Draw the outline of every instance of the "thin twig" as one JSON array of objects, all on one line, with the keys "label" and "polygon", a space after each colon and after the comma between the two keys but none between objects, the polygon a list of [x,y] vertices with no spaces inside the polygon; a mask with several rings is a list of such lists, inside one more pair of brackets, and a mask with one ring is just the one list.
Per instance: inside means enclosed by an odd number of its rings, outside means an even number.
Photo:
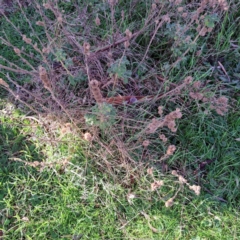
[{"label": "thin twig", "polygon": [[[109,45],[103,47],[99,49],[98,49],[91,53],[89,57],[94,56],[96,56],[94,55],[100,52],[102,52],[115,47],[120,44],[125,42],[129,40],[127,39],[129,38],[125,37]],[[142,30],[139,31],[134,33],[133,32],[132,38],[137,36],[144,31]]]},{"label": "thin twig", "polygon": [[229,82],[231,82],[231,81],[228,74],[227,73],[224,67],[219,60],[218,63],[221,68],[227,77]]},{"label": "thin twig", "polygon": [[0,66],[0,70],[1,68],[12,72],[23,74],[28,74],[34,76],[35,74],[36,73],[32,72],[22,69],[16,69],[2,65],[1,63]]},{"label": "thin twig", "polygon": [[137,70],[141,65],[144,61],[146,57],[150,47],[159,29],[163,24],[165,21],[163,20],[159,22],[150,41],[148,45],[144,55],[141,61],[138,65],[134,70],[133,74],[135,74]]}]

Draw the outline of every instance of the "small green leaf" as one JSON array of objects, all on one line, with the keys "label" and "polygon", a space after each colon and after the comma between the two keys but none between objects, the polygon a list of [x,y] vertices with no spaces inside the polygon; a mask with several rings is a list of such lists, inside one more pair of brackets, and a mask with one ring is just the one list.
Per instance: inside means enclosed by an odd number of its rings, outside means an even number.
[{"label": "small green leaf", "polygon": [[217,23],[218,19],[218,18],[216,14],[211,14],[213,15],[207,15],[204,20],[205,26],[210,28],[214,28],[215,24],[216,21]]},{"label": "small green leaf", "polygon": [[107,72],[111,75],[110,76],[116,75],[118,78],[122,79],[125,84],[129,83],[128,82],[128,80],[132,73],[130,70],[127,70],[127,66],[130,64],[126,57],[124,56],[123,58],[119,59],[116,60],[110,67]]},{"label": "small green leaf", "polygon": [[65,61],[66,60],[66,56],[67,56],[65,52],[61,49],[57,49],[56,53],[55,54],[55,60],[59,62],[60,61]]}]

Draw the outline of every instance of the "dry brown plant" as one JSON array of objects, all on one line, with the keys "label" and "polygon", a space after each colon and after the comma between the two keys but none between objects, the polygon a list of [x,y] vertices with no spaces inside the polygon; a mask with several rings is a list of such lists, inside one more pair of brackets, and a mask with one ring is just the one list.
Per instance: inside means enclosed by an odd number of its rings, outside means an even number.
[{"label": "dry brown plant", "polygon": [[87,132],[85,133],[84,134],[84,139],[88,142],[92,142],[93,140],[93,135],[92,137],[91,133]]},{"label": "dry brown plant", "polygon": [[99,26],[100,26],[101,22],[99,16],[98,18],[98,14],[95,20],[96,25]]},{"label": "dry brown plant", "polygon": [[148,134],[152,134],[156,132],[158,128],[160,128],[166,126],[173,132],[176,132],[177,130],[175,121],[176,119],[180,119],[182,116],[182,114],[179,108],[176,109],[176,110],[168,114],[162,119],[157,120],[156,118],[153,118],[149,124],[147,125],[146,132]]},{"label": "dry brown plant", "polygon": [[65,169],[68,165],[69,163],[69,159],[64,159],[59,161],[45,162],[41,161],[43,162],[35,161],[31,162],[25,161],[19,158],[11,157],[13,158],[9,158],[10,160],[19,162],[23,163],[27,166],[30,166],[35,168],[39,170],[40,172],[47,168],[53,168],[57,166],[55,165],[60,165],[61,167],[61,169]]},{"label": "dry brown plant", "polygon": [[174,170],[173,172],[172,170],[172,175],[178,177],[178,180],[180,185],[184,185],[184,184],[188,186],[190,190],[195,191],[193,192],[197,195],[200,195],[201,187],[197,185],[190,185],[186,179],[184,177],[177,173],[178,172]]},{"label": "dry brown plant", "polygon": [[163,134],[160,134],[159,137],[165,144],[168,140],[167,137]]},{"label": "dry brown plant", "polygon": [[149,140],[144,140],[142,144],[145,148],[149,146],[150,142]]},{"label": "dry brown plant", "polygon": [[8,89],[9,87],[9,86],[1,77],[0,80],[0,85],[1,85]]},{"label": "dry brown plant", "polygon": [[169,198],[165,203],[165,207],[169,208],[169,207],[173,206],[174,202],[174,198]]},{"label": "dry brown plant", "polygon": [[51,90],[51,85],[47,72],[45,68],[41,66],[39,66],[39,75],[42,82],[45,88]]},{"label": "dry brown plant", "polygon": [[154,181],[151,185],[151,191],[156,191],[156,190],[164,185],[164,183],[161,179],[161,181]]},{"label": "dry brown plant", "polygon": [[101,91],[99,87],[99,82],[96,80],[94,79],[90,81],[90,89],[93,96],[97,103],[103,103],[104,99],[102,95]]},{"label": "dry brown plant", "polygon": [[228,100],[229,99],[224,96],[222,96],[218,98],[216,97],[209,96],[209,90],[207,89],[201,89],[202,85],[203,84],[199,81],[197,81],[193,83],[193,85],[188,89],[190,90],[189,95],[192,99],[196,100],[201,101],[204,103],[206,103],[210,104],[210,109],[215,110],[219,115],[224,116],[227,112],[229,107]]},{"label": "dry brown plant", "polygon": [[[151,161],[164,161],[173,156],[179,146],[171,144],[171,137],[176,135],[177,123],[182,117],[185,110],[185,103],[180,96],[187,93],[191,99],[206,103],[220,115],[224,115],[229,107],[226,97],[208,97],[208,93],[205,94],[200,81],[193,82],[193,78],[188,76],[184,79],[178,79],[173,83],[168,72],[186,56],[199,39],[205,37],[215,29],[206,26],[204,19],[208,13],[218,13],[222,11],[227,11],[229,7],[226,0],[203,0],[188,4],[180,0],[146,2],[146,17],[133,24],[124,25],[130,18],[124,11],[119,12],[117,0],[102,1],[109,10],[110,18],[98,9],[92,13],[93,24],[86,16],[87,2],[81,6],[75,6],[78,13],[64,14],[60,8],[57,0],[47,0],[44,4],[33,3],[40,17],[33,24],[21,6],[22,15],[32,32],[30,33],[22,32],[5,14],[3,17],[19,35],[19,39],[26,45],[26,49],[15,46],[4,35],[0,37],[3,44],[11,48],[19,61],[12,62],[0,56],[5,65],[1,63],[0,68],[6,72],[13,72],[23,77],[27,75],[31,77],[31,83],[22,83],[16,79],[8,79],[8,83],[0,78],[0,85],[7,89],[15,98],[37,113],[36,109],[44,113],[50,113],[72,124],[76,129],[83,128],[85,133],[80,135],[88,142],[89,147],[94,154],[93,158],[101,171],[107,171],[120,182],[131,186],[133,172],[140,174],[146,170],[146,166],[151,167],[142,163],[147,159]],[[86,125],[83,117],[93,105],[92,95],[99,107],[105,102],[113,105],[117,110],[116,121],[112,127],[101,131],[97,126],[90,127]],[[115,61],[125,57],[130,63],[126,70],[132,71],[128,78],[127,83],[123,83],[117,79],[110,80],[108,70]],[[155,54],[162,55],[157,47],[163,39],[167,42],[166,50],[180,49],[181,54],[177,57],[173,54],[168,56],[170,67],[165,71],[162,67],[161,59],[157,62],[152,61],[151,56]],[[201,187],[195,185],[189,185],[186,179],[178,174],[176,176],[180,184],[185,184],[199,196]],[[35,24],[44,31],[46,39],[42,40],[31,25]],[[163,185],[163,181],[154,179],[150,189],[154,191]],[[111,32],[103,37],[101,27],[107,24]],[[175,195],[165,202],[166,207],[171,207],[174,203]],[[173,21],[177,24],[174,32],[167,33],[170,25]],[[143,151],[142,158],[139,162],[139,148]],[[46,9],[54,15],[51,19],[46,13]],[[100,113],[100,121],[106,121],[105,117]],[[169,101],[177,106],[168,108]],[[134,7],[128,11],[130,16],[134,11]],[[148,170],[148,174],[153,176],[153,170]],[[130,1],[136,5],[142,1]],[[157,133],[155,140],[153,135],[145,135]],[[25,69],[20,61],[27,66]],[[65,126],[64,134],[68,131]],[[148,39],[144,46],[144,39]],[[52,58],[59,59],[53,62]],[[36,162],[37,167],[42,165]],[[162,151],[159,145],[163,147]],[[181,49],[184,44],[185,48]]]},{"label": "dry brown plant", "polygon": [[228,102],[228,98],[225,97],[225,96],[221,96],[223,97],[215,98],[211,99],[211,102],[210,109],[214,109],[218,114],[224,116],[227,112],[229,107]]}]

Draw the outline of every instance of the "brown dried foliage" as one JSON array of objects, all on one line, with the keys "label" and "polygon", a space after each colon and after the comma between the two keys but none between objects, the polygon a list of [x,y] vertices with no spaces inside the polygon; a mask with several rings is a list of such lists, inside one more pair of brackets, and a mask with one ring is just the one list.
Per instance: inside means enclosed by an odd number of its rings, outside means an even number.
[{"label": "brown dried foliage", "polygon": [[172,173],[172,175],[178,177],[178,180],[181,185],[185,185],[184,184],[188,186],[190,190],[195,191],[193,192],[197,195],[200,195],[201,187],[197,185],[190,185],[186,179],[182,176],[180,174],[179,175],[177,171],[173,170]]},{"label": "brown dried foliage", "polygon": [[104,99],[102,95],[101,91],[99,87],[99,82],[96,80],[94,79],[90,81],[90,89],[93,96],[97,103],[103,103]]},{"label": "brown dried foliage", "polygon": [[0,85],[1,85],[7,88],[8,90],[9,86],[1,77],[0,79]]},{"label": "brown dried foliage", "polygon": [[[204,20],[207,12],[226,11],[229,7],[226,0],[204,0],[189,5],[180,0],[156,1],[149,6],[149,15],[144,21],[143,28],[132,31],[126,29],[124,33],[112,18],[113,35],[100,40],[98,35],[92,35],[92,29],[97,28],[101,23],[100,19],[97,14],[94,25],[83,17],[86,13],[79,8],[80,14],[75,19],[62,13],[57,4],[50,0],[43,4],[44,8],[52,11],[56,19],[52,21],[44,15],[44,10],[38,3],[41,19],[35,24],[44,28],[48,41],[47,45],[40,42],[33,43],[32,39],[20,33],[24,42],[40,53],[47,68],[40,66],[38,70],[39,77],[45,88],[51,91],[54,101],[45,101],[45,90],[38,86],[34,90],[34,97],[28,92],[23,94],[24,90],[20,87],[20,97],[32,96],[31,102],[38,102],[50,109],[70,109],[72,111],[65,111],[68,117],[81,122],[78,117],[89,111],[83,105],[89,106],[89,91],[99,105],[105,101],[112,104],[121,105],[127,104],[136,106],[136,115],[131,113],[121,111],[122,106],[118,106],[121,124],[115,124],[113,129],[105,134],[110,135],[111,142],[102,143],[99,138],[98,144],[102,147],[96,151],[106,163],[99,163],[103,169],[108,169],[110,173],[114,167],[113,159],[119,162],[118,167],[128,173],[131,165],[136,166],[132,156],[132,149],[136,149],[136,143],[144,147],[143,151],[152,154],[149,144],[154,144],[154,139],[149,140],[131,141],[128,135],[143,134],[154,134],[161,128],[165,127],[173,133],[177,132],[176,120],[182,118],[182,114],[179,108],[171,112],[161,106],[157,109],[159,116],[150,120],[145,118],[138,120],[136,116],[141,110],[145,111],[143,102],[149,106],[154,106],[154,98],[160,104],[165,104],[160,100],[168,98],[173,102],[180,103],[182,90],[188,89],[190,98],[202,102],[211,104],[211,108],[222,115],[227,112],[228,104],[227,97],[209,97],[203,91],[201,82],[194,82],[191,76],[186,77],[180,84],[172,83],[166,77],[160,84],[157,70],[151,67],[157,65],[151,63],[151,48],[165,33],[164,25],[176,21],[176,31],[179,37],[173,40],[172,48],[179,47],[183,42],[177,39],[184,35],[184,44],[195,44],[199,36],[204,36],[213,30],[205,26]],[[137,62],[146,68],[146,72],[151,72],[150,76],[140,82],[132,77],[128,78],[128,84],[108,84],[109,76],[106,70],[106,66],[110,66],[116,60],[121,59],[124,54],[132,62]],[[53,63],[47,60],[47,55],[60,47],[57,42],[48,31],[52,29],[52,25],[60,28],[55,31],[62,33],[58,37],[72,46],[72,53],[66,57],[70,60],[77,56],[78,62],[74,66],[63,68],[62,63],[59,72],[52,69]],[[62,80],[70,76],[76,77],[80,73],[86,74],[89,80],[89,90],[79,84],[74,89],[64,84]],[[79,25],[79,21],[86,28],[86,36],[74,35],[71,26]],[[201,187],[194,185],[190,186],[185,178],[176,173],[180,184],[185,184],[198,195]],[[176,146],[172,144],[168,146],[165,144],[166,152],[160,160],[165,160],[176,152]],[[90,143],[99,135],[99,129],[93,134],[90,130],[83,135],[84,139]],[[145,49],[136,41],[141,35],[150,35],[150,42],[146,44]],[[107,86],[103,92],[116,92],[120,94],[104,100],[100,86]],[[186,36],[187,30],[195,28],[197,36],[194,40],[191,36]],[[163,182],[155,180],[151,186],[152,192],[161,186]],[[118,2],[117,0],[108,0],[114,18],[114,10]],[[24,50],[10,45],[17,55],[24,56]],[[163,143],[168,142],[168,137],[160,132],[159,137]],[[165,202],[166,207],[173,206],[175,196]],[[9,63],[10,68],[14,71],[23,70]],[[0,79],[0,85],[9,88],[6,82]],[[188,53],[189,49],[181,55],[177,61]],[[153,177],[153,170],[149,168],[148,173]],[[152,158],[161,156],[158,151]],[[133,124],[128,122],[129,117],[134,120]],[[126,17],[122,11],[122,22]],[[35,166],[41,166],[39,162],[34,162]],[[136,122],[140,124],[138,128],[134,125]],[[164,93],[159,89],[167,89]],[[59,103],[57,107],[52,102]],[[26,71],[29,76],[33,73]],[[37,101],[32,100],[36,95]],[[183,104],[180,109],[185,109]],[[80,46],[79,42],[85,42]],[[103,15],[99,15],[102,19]]]},{"label": "brown dried foliage", "polygon": [[228,102],[228,98],[227,98],[224,96],[218,97],[220,98],[208,96],[209,94],[209,90],[207,89],[201,89],[202,85],[203,84],[199,81],[197,81],[193,83],[193,84],[190,88],[189,96],[193,99],[196,100],[204,102],[202,103],[206,103],[210,104],[210,109],[215,110],[218,114],[223,116],[224,115],[227,113],[229,107]]},{"label": "brown dried foliage", "polygon": [[39,76],[43,84],[46,89],[51,89],[51,85],[47,72],[45,68],[41,66],[39,66]]},{"label": "brown dried foliage", "polygon": [[[176,119],[180,119],[182,116],[182,114],[179,108],[176,109],[176,110],[168,114],[162,119],[158,120],[155,118],[152,119],[151,123],[148,124],[146,132],[148,134],[152,134],[156,132],[158,128],[160,128],[166,126],[173,132],[176,132],[177,130],[175,121]],[[161,114],[162,112],[162,107],[160,112]]]}]

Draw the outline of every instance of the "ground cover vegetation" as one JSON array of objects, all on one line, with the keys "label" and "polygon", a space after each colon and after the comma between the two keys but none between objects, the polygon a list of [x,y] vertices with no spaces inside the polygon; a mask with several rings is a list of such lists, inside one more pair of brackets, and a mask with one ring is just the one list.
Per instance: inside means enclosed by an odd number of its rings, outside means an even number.
[{"label": "ground cover vegetation", "polygon": [[114,0],[102,1],[88,0],[9,1],[1,0],[0,12],[0,169],[0,239],[240,239],[239,205],[240,199],[239,187],[240,165],[240,97],[240,3],[236,0],[158,0],[134,1]]}]

